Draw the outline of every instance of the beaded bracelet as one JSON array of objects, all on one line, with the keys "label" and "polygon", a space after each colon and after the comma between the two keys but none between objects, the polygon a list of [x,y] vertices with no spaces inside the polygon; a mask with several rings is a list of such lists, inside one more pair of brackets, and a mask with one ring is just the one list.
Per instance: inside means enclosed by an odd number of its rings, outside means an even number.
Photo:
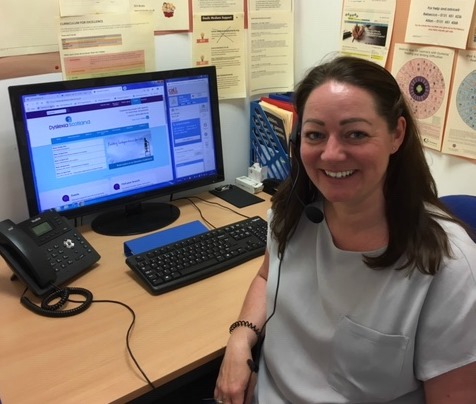
[{"label": "beaded bracelet", "polygon": [[236,321],[232,324],[231,325],[229,329],[229,333],[231,334],[235,328],[242,326],[252,329],[258,337],[260,336],[261,332],[257,326],[250,322],[245,320],[240,320]]}]

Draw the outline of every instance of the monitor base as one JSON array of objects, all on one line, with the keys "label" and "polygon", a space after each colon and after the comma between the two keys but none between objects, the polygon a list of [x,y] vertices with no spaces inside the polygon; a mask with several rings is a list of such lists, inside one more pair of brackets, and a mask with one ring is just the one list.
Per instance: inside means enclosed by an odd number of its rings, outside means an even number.
[{"label": "monitor base", "polygon": [[180,216],[180,212],[179,208],[172,204],[161,202],[154,203],[140,203],[126,206],[122,209],[102,213],[92,220],[91,227],[97,233],[109,236],[124,236],[133,235],[150,232],[164,227],[174,222]]}]

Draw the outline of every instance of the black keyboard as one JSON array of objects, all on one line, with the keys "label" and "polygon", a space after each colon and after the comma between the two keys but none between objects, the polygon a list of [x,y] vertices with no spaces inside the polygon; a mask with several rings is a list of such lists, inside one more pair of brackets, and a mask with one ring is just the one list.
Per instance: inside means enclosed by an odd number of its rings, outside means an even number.
[{"label": "black keyboard", "polygon": [[191,237],[139,254],[128,257],[126,263],[140,278],[142,282],[151,293],[156,295],[170,291],[211,276],[243,263],[251,259],[264,254],[267,235],[267,222],[260,217],[256,216],[208,231],[199,235]]}]

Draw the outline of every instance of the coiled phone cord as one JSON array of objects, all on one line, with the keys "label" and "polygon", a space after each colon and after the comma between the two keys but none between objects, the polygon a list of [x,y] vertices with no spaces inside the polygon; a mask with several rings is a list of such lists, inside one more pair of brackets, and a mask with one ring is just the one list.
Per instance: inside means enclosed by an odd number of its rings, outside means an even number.
[{"label": "coiled phone cord", "polygon": [[[52,317],[56,318],[73,316],[81,313],[88,309],[93,301],[93,294],[87,289],[75,287],[68,287],[61,289],[57,289],[42,299],[41,306],[39,306],[33,303],[25,294],[28,288],[23,292],[20,301],[26,308],[35,313],[47,317]],[[71,309],[61,310],[68,300],[71,295],[79,295],[85,298],[81,301],[79,305]],[[52,304],[53,300],[58,300],[57,302]]]}]

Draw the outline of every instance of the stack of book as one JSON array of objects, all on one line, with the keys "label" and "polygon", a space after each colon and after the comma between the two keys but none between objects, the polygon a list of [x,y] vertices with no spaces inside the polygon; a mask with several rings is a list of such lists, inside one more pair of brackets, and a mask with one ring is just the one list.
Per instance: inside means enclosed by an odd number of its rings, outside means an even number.
[{"label": "stack of book", "polygon": [[284,149],[287,153],[289,140],[296,120],[296,113],[291,98],[293,94],[287,93],[273,93],[266,97],[261,97],[258,103],[263,111],[275,133],[282,145]]}]

